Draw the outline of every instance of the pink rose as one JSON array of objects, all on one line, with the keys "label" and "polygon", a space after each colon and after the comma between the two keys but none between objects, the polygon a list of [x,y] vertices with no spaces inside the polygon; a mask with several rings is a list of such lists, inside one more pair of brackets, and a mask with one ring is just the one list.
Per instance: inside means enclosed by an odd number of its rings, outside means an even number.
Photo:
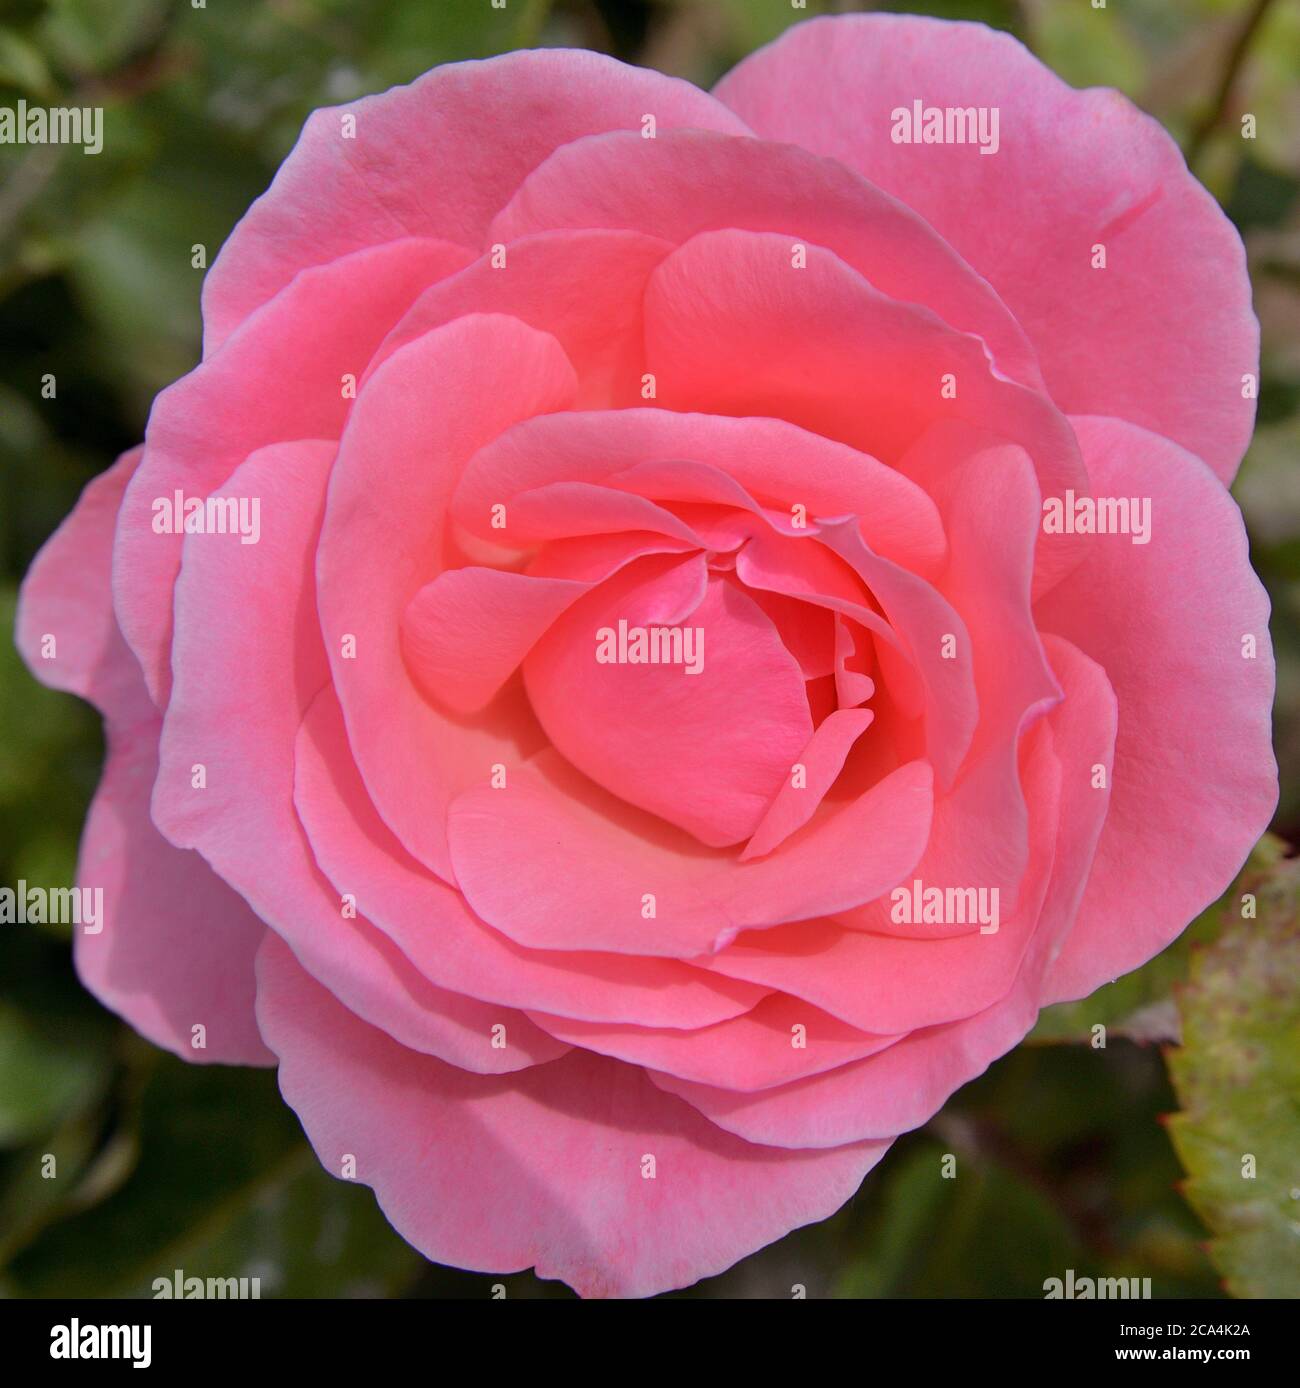
[{"label": "pink rose", "polygon": [[190,1059],[280,1066],[280,1084],[328,1170],[372,1186],[394,1227],[432,1260],[498,1273],[533,1266],[587,1294],[647,1294],[688,1284],[840,1206],[891,1144],[1024,1036],[1043,1004],[1081,996],[1152,957],[1229,883],[1275,806],[1268,609],[1227,487],[1251,432],[1258,336],[1239,238],[1161,128],[1113,91],[1072,91],[1008,36],[970,25],[874,14],[801,23],[722,80],[715,94],[584,51],[540,51],[439,68],[407,87],[313,115],[274,183],[233,232],[204,285],[205,360],[156,400],[144,444],[94,481],[27,577],[18,639],[35,673],[103,709],[111,750],[81,845],[80,881],[105,888],[105,928],[75,943],[84,982],[149,1039]]}]

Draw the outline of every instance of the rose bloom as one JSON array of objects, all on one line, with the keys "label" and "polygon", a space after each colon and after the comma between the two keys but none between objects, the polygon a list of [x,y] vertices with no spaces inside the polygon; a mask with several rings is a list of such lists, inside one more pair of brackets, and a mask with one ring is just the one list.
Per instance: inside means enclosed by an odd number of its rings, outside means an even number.
[{"label": "rose bloom", "polygon": [[874,14],[804,22],[741,64],[713,93],[585,51],[548,50],[438,68],[406,87],[313,114],[273,183],[238,225],[205,280],[203,363],[156,399],[143,443],[96,480],[34,563],[23,594],[18,640],[35,674],[103,710],[110,753],[84,832],[78,880],[105,889],[105,928],[75,940],[81,979],[148,1039],[197,1062],[270,1064],[327,1170],[371,1186],[393,1226],[431,1260],[500,1273],[531,1267],[588,1295],[645,1295],[688,1284],[841,1207],[891,1144],[1026,1035],[1042,1005],[1081,997],[1154,956],[1229,884],[1275,807],[1268,608],[1228,486],[1252,431],[1258,340],[1240,239],[1160,127],[1112,90],[1073,91],[1006,35],[970,25]]}]

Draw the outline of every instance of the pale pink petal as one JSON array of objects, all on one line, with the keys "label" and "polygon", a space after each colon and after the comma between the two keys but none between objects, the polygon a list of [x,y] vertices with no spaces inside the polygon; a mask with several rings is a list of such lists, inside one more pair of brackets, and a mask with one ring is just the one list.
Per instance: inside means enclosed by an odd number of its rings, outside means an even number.
[{"label": "pale pink petal", "polygon": [[115,601],[123,633],[140,660],[152,697],[163,706],[170,686],[168,651],[172,627],[172,593],[180,561],[182,535],[154,531],[154,501],[172,500],[176,491],[201,499],[217,489],[253,450],[282,440],[338,438],[351,403],[345,391],[345,374],[358,381],[380,340],[422,286],[461,260],[438,243],[406,239],[306,272],[242,326],[219,351],[158,396],[151,411],[144,458],[123,501],[113,562]]},{"label": "pale pink petal", "polygon": [[[194,1062],[269,1064],[253,1015],[253,957],[265,929],[241,898],[216,876],[197,854],[176,849],[162,838],[149,817],[149,800],[157,764],[159,717],[145,690],[137,662],[121,638],[111,606],[110,568],[116,511],[142,451],[135,448],[88,484],[76,507],[38,554],[23,584],[16,632],[18,646],[35,674],[53,687],[73,692],[95,703],[107,716],[106,767],[83,830],[77,884],[103,893],[98,929],[75,926],[74,953],[85,986],[150,1040]],[[203,1046],[195,1048],[193,1027],[204,1028]]]},{"label": "pale pink petal", "polygon": [[[1258,337],[1241,239],[1212,196],[1190,176],[1178,147],[1161,125],[1113,89],[1072,90],[1011,36],[982,26],[875,13],[822,19],[795,26],[723,78],[715,93],[765,138],[793,143],[847,164],[918,212],[992,284],[1029,334],[1053,397],[1070,413],[1120,416],[1173,438],[1207,460],[1221,478],[1230,481],[1251,434],[1255,399],[1243,395],[1243,376],[1258,372]],[[894,143],[895,111],[910,116],[916,101],[927,107],[998,111],[999,150],[986,156],[971,143]],[[1105,269],[1092,268],[1098,245],[1106,247]]]},{"label": "pale pink petal", "polygon": [[251,1065],[273,1064],[255,1022],[253,960],[267,929],[246,903],[195,852],[178,849],[161,837],[150,816],[150,798],[158,763],[159,719],[145,693],[133,656],[119,643],[117,659],[129,666],[138,686],[135,716],[108,725],[106,767],[84,827],[77,873],[79,886],[103,891],[103,917],[97,934],[78,927],[73,948],[77,970],[86,987],[146,1038],[191,1062]]},{"label": "pale pink petal", "polygon": [[794,1153],[749,1145],[712,1127],[689,1106],[656,1089],[639,1069],[576,1050],[554,1063],[507,1077],[477,1077],[406,1050],[351,1015],[295,965],[286,948],[272,940],[260,956],[258,1009],[261,1025],[280,1060],[279,1081],[327,1170],[340,1174],[347,1156],[354,1158],[356,1179],[372,1186],[389,1221],[428,1258],[458,1266],[500,1272],[533,1267],[542,1278],[561,1278],[584,1296],[647,1296],[710,1276],[795,1227],[825,1218],[843,1203],[887,1148],[885,1143],[852,1144],[833,1152]]},{"label": "pale pink petal", "polygon": [[140,672],[134,661],[122,659],[122,639],[112,605],[110,580],[113,539],[123,494],[143,455],[142,446],[128,451],[86,485],[76,505],[36,555],[22,583],[15,626],[15,643],[32,673],[47,686],[77,694],[107,713],[133,703]]},{"label": "pale pink petal", "polygon": [[1028,385],[1041,385],[1037,362],[1022,329],[991,288],[920,216],[843,165],[795,147],[694,130],[667,132],[648,142],[626,131],[589,137],[561,148],[528,177],[493,224],[489,237],[502,242],[552,229],[610,228],[634,230],[679,243],[702,231],[735,228],[784,234],[791,249],[808,241],[833,251],[891,298],[925,304],[955,328],[983,337],[1001,370]]},{"label": "pale pink petal", "polygon": [[1119,701],[1119,726],[1111,806],[1079,918],[1048,978],[1045,1001],[1079,997],[1143,963],[1175,939],[1192,919],[1224,890],[1271,819],[1279,793],[1271,743],[1271,709],[1274,681],[1267,594],[1249,567],[1247,539],[1239,510],[1203,464],[1175,445],[1114,419],[1075,420],[1098,495],[1149,501],[1150,542],[1135,545],[1128,534],[1092,536],[1085,561],[1067,583],[1044,599],[1036,612],[1042,629],[1067,637],[1104,668]]},{"label": "pale pink petal", "polygon": [[[238,224],[207,276],[203,301],[207,350],[210,354],[233,329],[305,267],[326,263],[359,249],[406,236],[438,237],[478,251],[490,222],[528,173],[560,145],[589,134],[617,129],[642,130],[645,115],[654,116],[657,130],[685,126],[745,135],[747,127],[727,109],[689,83],[584,50],[547,49],[512,53],[492,60],[440,65],[406,86],[313,113],[272,184]],[[350,134],[343,118],[355,118]]]}]

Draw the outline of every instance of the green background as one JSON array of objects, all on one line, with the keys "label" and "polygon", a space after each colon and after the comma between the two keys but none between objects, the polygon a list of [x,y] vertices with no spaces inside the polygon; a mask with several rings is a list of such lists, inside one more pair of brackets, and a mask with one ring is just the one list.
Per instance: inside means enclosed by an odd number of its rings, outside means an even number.
[{"label": "green background", "polygon": [[[358,0],[139,0],[0,0],[0,103],[103,104],[111,139],[94,159],[67,147],[0,148],[0,608],[7,626],[24,568],[88,479],[141,437],[152,396],[198,360],[200,273],[189,264],[194,242],[214,252],[289,149],[307,111],[406,81],[438,63],[540,45],[584,46],[709,85],[742,56],[803,16],[868,6],[753,0],[600,3],[585,0]],[[1175,950],[1088,1001],[1045,1014],[1036,1037],[961,1092],[926,1128],[902,1138],[848,1207],[824,1225],[797,1233],[683,1296],[790,1296],[798,1283],[812,1296],[1040,1296],[1047,1276],[1149,1276],[1159,1297],[1300,1294],[1293,1221],[1300,1220],[1300,1017],[1295,874],[1270,843],[1224,911],[1210,911]],[[320,1171],[270,1073],[187,1066],[144,1043],[79,989],[58,927],[8,927],[0,946],[0,1294],[147,1294],[156,1275],[261,1276],[264,1296],[487,1295],[499,1279],[512,1297],[568,1295],[528,1273],[494,1280],[428,1265],[387,1227],[367,1190],[332,1180]],[[1115,85],[1164,122],[1245,237],[1264,335],[1259,429],[1235,491],[1248,519],[1254,560],[1272,595],[1279,674],[1276,728],[1284,791],[1275,829],[1293,843],[1300,828],[1300,475],[1293,464],[1300,432],[1300,6],[1286,0],[1068,0],[938,0],[880,7],[979,20],[1013,32],[1074,85]],[[78,834],[103,754],[98,716],[78,701],[35,685],[5,642],[0,653],[0,881],[71,882]],[[1243,924],[1237,900],[1248,889],[1259,898],[1259,920]],[[1258,116],[1258,139],[1239,137],[1240,112]],[[59,1154],[58,1179],[40,1178],[43,1153]],[[1104,1050],[1087,1043],[1096,1022],[1111,1028]],[[57,400],[39,398],[45,372],[58,377]],[[956,1179],[941,1178],[943,1154],[957,1157]]]}]

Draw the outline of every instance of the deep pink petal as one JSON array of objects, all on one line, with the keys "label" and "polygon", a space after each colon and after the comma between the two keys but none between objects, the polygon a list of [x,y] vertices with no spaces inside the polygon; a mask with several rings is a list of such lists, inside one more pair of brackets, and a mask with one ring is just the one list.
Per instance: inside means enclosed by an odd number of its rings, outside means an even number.
[{"label": "deep pink petal", "polygon": [[[556,342],[513,319],[493,315],[465,317],[420,339],[390,358],[359,395],[333,470],[317,558],[318,602],[322,629],[357,761],[374,804],[410,853],[452,882],[444,824],[446,807],[462,786],[482,781],[493,764],[526,755],[540,745],[531,715],[508,692],[472,723],[456,719],[424,698],[405,667],[399,627],[408,601],[454,558],[448,545],[447,506],[465,461],[503,429],[534,414],[565,407],[574,389],[573,372]],[[355,638],[355,659],[344,648],[348,636]]]},{"label": "deep pink petal", "polygon": [[404,851],[372,807],[352,761],[336,697],[327,686],[310,709],[298,737],[295,766],[295,801],[316,861],[337,890],[345,883],[358,886],[358,908],[392,939],[425,976],[439,986],[507,1006],[537,1010],[577,1020],[604,1023],[634,1019],[647,1026],[680,1029],[700,1028],[742,1014],[760,1000],[766,990],[745,983],[721,978],[675,960],[632,955],[525,950],[472,915],[461,894],[438,880]]},{"label": "deep pink petal", "polygon": [[[553,745],[576,767],[619,798],[674,823],[714,848],[738,843],[750,837],[813,731],[801,669],[762,610],[733,582],[709,575],[701,554],[685,560],[648,558],[633,564],[574,603],[550,628],[525,659],[524,673],[531,704]],[[600,660],[603,646],[616,645],[619,631],[666,631],[682,659],[670,664],[631,663]]]},{"label": "deep pink petal", "polygon": [[730,854],[704,848],[691,836],[608,795],[549,750],[509,772],[509,790],[499,792],[484,784],[464,792],[452,805],[448,829],[458,882],[476,913],[519,943],[542,949],[589,949],[686,958],[723,948],[737,931],[819,916],[873,899],[905,875],[920,855],[929,828],[932,792],[930,767],[920,761],[901,768],[858,799],[791,836],[778,852],[756,862],[738,864]]},{"label": "deep pink petal", "polygon": [[746,861],[769,853],[810,819],[842,768],[854,741],[868,728],[874,716],[873,710],[856,709],[838,709],[823,720],[796,759],[803,772],[797,782],[793,775],[787,777],[759,824],[741,856]]}]

